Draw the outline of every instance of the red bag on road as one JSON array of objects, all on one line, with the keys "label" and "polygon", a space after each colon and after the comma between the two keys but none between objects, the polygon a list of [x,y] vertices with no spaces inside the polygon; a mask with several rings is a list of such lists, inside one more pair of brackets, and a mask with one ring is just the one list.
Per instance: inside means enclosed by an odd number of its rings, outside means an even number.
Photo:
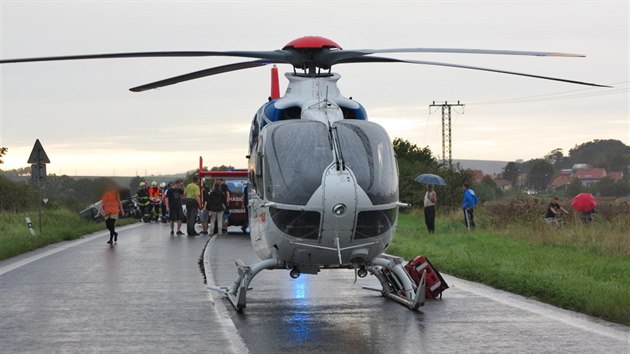
[{"label": "red bag on road", "polygon": [[426,286],[425,291],[425,297],[430,298],[441,297],[441,293],[449,287],[439,272],[425,256],[417,256],[405,265],[405,268],[416,284],[418,286],[423,273],[425,273]]}]

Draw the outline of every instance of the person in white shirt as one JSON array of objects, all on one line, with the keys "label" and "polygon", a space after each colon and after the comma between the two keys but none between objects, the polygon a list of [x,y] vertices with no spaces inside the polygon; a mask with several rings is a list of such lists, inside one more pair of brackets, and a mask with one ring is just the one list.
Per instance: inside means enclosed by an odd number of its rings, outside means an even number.
[{"label": "person in white shirt", "polygon": [[435,211],[437,200],[437,195],[432,185],[429,184],[427,187],[427,191],[424,197],[424,210],[425,222],[429,233],[434,233],[435,229]]}]

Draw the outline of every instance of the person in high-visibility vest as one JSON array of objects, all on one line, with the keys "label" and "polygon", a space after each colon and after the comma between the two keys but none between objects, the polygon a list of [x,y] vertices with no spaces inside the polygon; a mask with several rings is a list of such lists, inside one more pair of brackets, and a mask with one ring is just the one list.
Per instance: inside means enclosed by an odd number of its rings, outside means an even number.
[{"label": "person in high-visibility vest", "polygon": [[160,219],[161,209],[162,196],[163,192],[156,181],[153,181],[148,189],[149,197],[150,201],[149,208],[149,213],[151,217],[151,220],[155,220],[156,222]]},{"label": "person in high-visibility vest", "polygon": [[123,209],[122,204],[120,199],[119,190],[118,186],[112,183],[106,189],[102,196],[101,202],[102,200],[103,213],[107,229],[110,231],[110,237],[107,243],[109,244],[116,243],[118,234],[115,230],[115,223]]},{"label": "person in high-visibility vest", "polygon": [[143,181],[139,183],[140,188],[133,197],[135,198],[141,211],[142,215],[141,217],[143,221],[148,222],[150,221],[150,215],[149,211],[150,201],[149,194],[146,182]]}]

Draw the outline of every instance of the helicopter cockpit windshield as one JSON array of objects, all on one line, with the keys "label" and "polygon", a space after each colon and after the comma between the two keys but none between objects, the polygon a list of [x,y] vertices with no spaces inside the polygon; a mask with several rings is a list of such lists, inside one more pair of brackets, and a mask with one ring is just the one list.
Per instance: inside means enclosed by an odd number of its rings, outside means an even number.
[{"label": "helicopter cockpit windshield", "polygon": [[296,120],[292,121],[281,122],[268,126],[270,130],[269,138],[265,147],[265,193],[268,199],[274,202],[297,205],[305,205],[317,189],[321,185],[322,175],[326,167],[330,165],[333,160],[332,150],[327,126],[323,123],[312,121]]},{"label": "helicopter cockpit windshield", "polygon": [[[322,176],[325,170],[334,160],[329,129],[324,123],[312,121],[298,120],[278,123],[268,127],[270,130],[264,152],[265,158],[265,194],[269,200],[280,203],[298,205],[305,205],[322,182]],[[397,170],[394,154],[388,135],[381,126],[367,121],[344,120],[335,123],[333,127],[337,129],[342,158],[346,165],[355,175],[358,183],[368,196],[374,205],[393,203],[398,202],[398,182],[395,171]]]},{"label": "helicopter cockpit windshield", "polygon": [[384,129],[377,124],[367,121],[345,120],[333,124],[337,129],[344,161],[346,165],[355,174],[358,183],[367,194],[374,205],[393,203],[398,202],[398,189],[397,168],[393,149],[388,136]]}]

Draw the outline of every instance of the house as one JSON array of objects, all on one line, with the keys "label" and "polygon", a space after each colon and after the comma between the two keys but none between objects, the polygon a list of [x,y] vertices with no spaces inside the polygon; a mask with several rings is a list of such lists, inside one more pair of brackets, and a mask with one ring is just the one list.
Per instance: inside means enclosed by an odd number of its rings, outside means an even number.
[{"label": "house", "polygon": [[497,186],[499,188],[503,191],[506,191],[511,189],[512,188],[512,184],[509,180],[501,178],[495,178],[493,179]]},{"label": "house", "polygon": [[572,179],[573,179],[571,175],[563,174],[561,174],[553,178],[551,182],[550,187],[552,190],[557,190],[566,189],[566,187],[570,184]]},{"label": "house", "polygon": [[581,181],[583,186],[589,186],[595,183],[598,183],[602,178],[607,177],[607,171],[603,168],[578,168],[574,170],[573,177],[577,178]]}]

